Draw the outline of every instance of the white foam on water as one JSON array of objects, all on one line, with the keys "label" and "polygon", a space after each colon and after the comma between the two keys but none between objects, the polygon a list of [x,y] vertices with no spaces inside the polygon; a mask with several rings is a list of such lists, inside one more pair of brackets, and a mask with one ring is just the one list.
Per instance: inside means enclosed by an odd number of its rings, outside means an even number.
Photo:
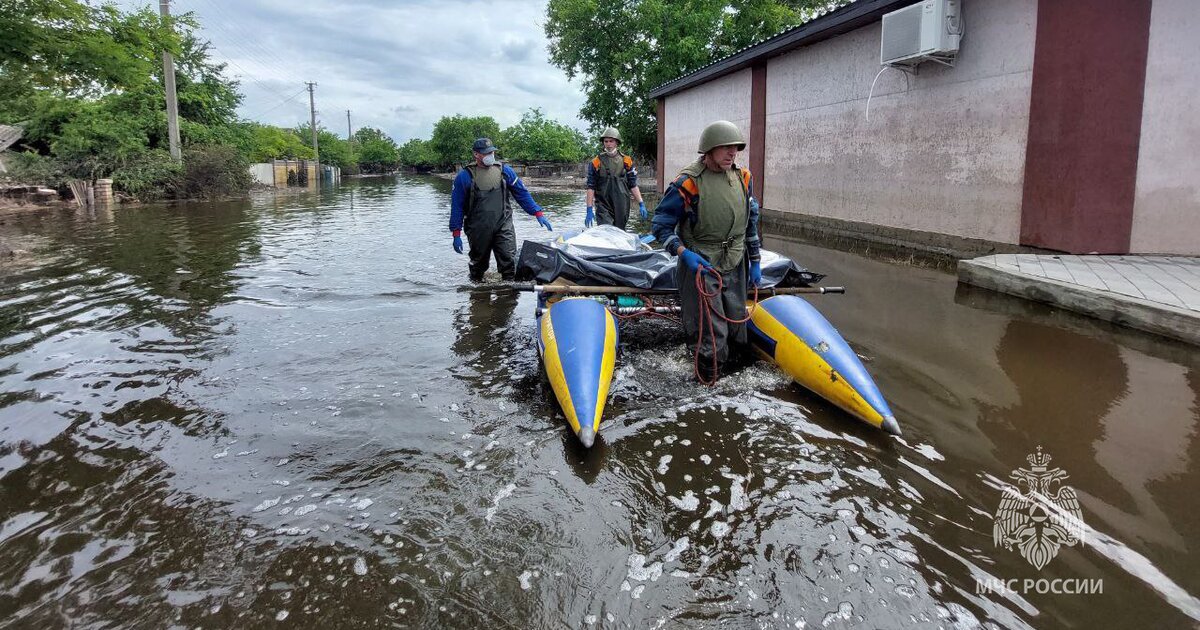
[{"label": "white foam on water", "polygon": [[252,538],[258,535],[258,530],[251,528],[246,528],[242,530],[243,537]]},{"label": "white foam on water", "polygon": [[658,474],[663,475],[668,471],[669,465],[673,458],[673,456],[669,455],[664,455],[660,457],[659,462],[657,469]]},{"label": "white foam on water", "polygon": [[628,562],[629,566],[628,578],[637,581],[657,581],[662,574],[663,562],[656,562],[647,566],[645,556],[641,554],[632,554]]},{"label": "white foam on water", "polygon": [[285,610],[281,610],[276,614],[275,619],[278,621],[283,621],[289,616],[289,611]]},{"label": "white foam on water", "polygon": [[672,562],[679,558],[682,553],[690,547],[690,541],[686,537],[682,537],[676,540],[672,548],[664,555],[663,562]]},{"label": "white foam on water", "polygon": [[689,490],[684,492],[684,495],[681,499],[673,496],[668,496],[669,501],[681,510],[690,511],[696,510],[700,502],[699,498],[694,495],[693,491]]},{"label": "white foam on water", "polygon": [[308,504],[298,508],[294,511],[294,515],[298,517],[303,516],[316,510],[318,506],[315,504]]},{"label": "white foam on water", "polygon": [[357,511],[362,511],[364,510],[373,504],[373,499],[365,498],[351,504],[350,509]]},{"label": "white foam on water", "polygon": [[587,625],[594,625],[598,619],[596,615],[587,615],[584,620]]},{"label": "white foam on water", "polygon": [[275,485],[284,486],[288,486],[290,485],[290,481],[286,480],[274,480],[272,483]]},{"label": "white foam on water", "polygon": [[251,510],[256,513],[264,511],[278,505],[282,498],[283,497],[275,497],[277,498],[265,500]]},{"label": "white foam on water", "polygon": [[489,507],[485,515],[485,521],[490,522],[494,517],[502,500],[512,495],[516,488],[516,485],[510,483],[500,490],[494,498],[493,501],[493,505]]},{"label": "white foam on water", "polygon": [[368,570],[366,562],[364,558],[360,557],[356,557],[355,562],[354,560],[353,570],[356,575],[362,576],[366,575]]},{"label": "white foam on water", "polygon": [[710,507],[706,514],[705,513],[705,518],[710,518],[717,514],[721,514],[724,510],[724,506],[719,502],[715,500],[711,502]]},{"label": "white foam on water", "polygon": [[641,594],[645,591],[645,584],[640,584],[633,588],[631,595],[632,599],[640,599]]},{"label": "white foam on water", "polygon": [[722,521],[716,521],[710,527],[710,533],[716,538],[721,538],[728,534],[731,528],[729,524]]},{"label": "white foam on water", "polygon": [[229,449],[225,448],[223,451],[216,453],[212,455],[212,459],[220,459],[226,457],[229,453]]},{"label": "white foam on water", "polygon": [[722,473],[723,476],[731,480],[729,507],[731,511],[735,512],[743,510],[748,508],[750,504],[747,498],[743,484],[746,480],[745,476]]},{"label": "white foam on water", "polygon": [[840,602],[837,610],[826,614],[822,622],[823,626],[827,627],[839,620],[848,621],[853,617],[853,606],[848,602]]},{"label": "white foam on water", "polygon": [[286,508],[282,508],[279,512],[280,515],[287,515],[291,512],[293,508],[289,507],[284,507]]},{"label": "white foam on water", "polygon": [[533,577],[533,573],[529,570],[525,570],[527,571],[522,572],[518,578],[522,590],[528,590],[532,588],[531,579]]},{"label": "white foam on water", "polygon": [[712,461],[712,459],[709,455],[705,454],[700,455],[700,460],[706,465],[710,465]]}]

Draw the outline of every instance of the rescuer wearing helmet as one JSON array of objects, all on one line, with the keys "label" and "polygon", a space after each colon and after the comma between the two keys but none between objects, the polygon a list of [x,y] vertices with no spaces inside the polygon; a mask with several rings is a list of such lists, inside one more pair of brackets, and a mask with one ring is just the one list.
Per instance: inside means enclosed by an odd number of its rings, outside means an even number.
[{"label": "rescuer wearing helmet", "polygon": [[584,227],[591,227],[595,222],[604,225],[613,225],[624,230],[628,222],[631,196],[639,203],[639,211],[642,219],[647,219],[648,213],[637,185],[637,172],[632,159],[619,151],[621,136],[616,128],[608,127],[601,134],[603,151],[588,163],[586,189],[586,200],[587,210]]},{"label": "rescuer wearing helmet", "polygon": [[[716,121],[701,132],[698,149],[701,158],[683,169],[667,189],[654,214],[653,233],[666,251],[678,257],[676,270],[685,332],[697,342],[697,376],[703,383],[713,384],[718,376],[716,364],[729,358],[729,341],[743,346],[747,340],[746,324],[728,322],[746,318],[747,283],[757,287],[761,280],[760,245],[758,233],[759,207],[754,196],[750,171],[735,164],[736,154],[746,146],[742,131],[730,121]],[[706,323],[701,331],[702,309],[707,309],[704,317],[712,322],[711,334]],[[702,296],[697,286],[697,273],[704,291],[713,297]]]}]

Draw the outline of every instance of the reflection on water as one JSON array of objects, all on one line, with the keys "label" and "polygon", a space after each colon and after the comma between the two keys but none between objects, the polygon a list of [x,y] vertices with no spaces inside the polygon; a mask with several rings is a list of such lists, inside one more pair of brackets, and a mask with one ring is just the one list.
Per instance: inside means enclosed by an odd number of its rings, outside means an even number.
[{"label": "reflection on water", "polygon": [[[232,627],[270,625],[495,627],[1175,627],[1200,621],[1200,578],[1192,542],[1200,539],[1197,419],[1200,415],[1200,362],[1191,348],[1000,296],[958,289],[951,276],[774,239],[767,246],[794,257],[851,292],[813,300],[855,347],[892,403],[906,434],[897,440],[852,421],[762,364],[748,366],[710,389],[691,383],[686,338],[662,321],[623,325],[619,363],[598,447],[584,451],[566,428],[538,366],[531,295],[466,286],[466,258],[452,253],[447,232],[449,182],[435,177],[367,179],[311,194],[218,203],[120,208],[93,216],[57,211],[6,217],[0,231],[6,240],[37,244],[35,255],[0,271],[0,617],[13,626]],[[992,546],[992,522],[1002,481],[1040,444],[1069,475],[1094,535],[1086,545],[1066,548],[1039,574],[1019,554]],[[975,582],[991,578],[1103,578],[1102,595],[979,593]],[[581,193],[534,193],[560,231],[582,227]],[[517,214],[518,238],[546,238],[532,219]]]}]

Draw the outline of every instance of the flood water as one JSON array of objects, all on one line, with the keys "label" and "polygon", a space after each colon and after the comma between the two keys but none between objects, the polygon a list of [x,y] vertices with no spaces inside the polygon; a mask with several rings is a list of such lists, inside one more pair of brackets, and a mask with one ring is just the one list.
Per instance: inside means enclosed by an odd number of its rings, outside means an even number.
[{"label": "flood water", "polygon": [[[812,298],[858,352],[894,409],[905,435],[897,439],[850,419],[763,364],[747,367],[708,389],[693,383],[685,339],[666,322],[623,326],[619,364],[599,444],[585,452],[570,433],[538,371],[531,295],[468,290],[465,257],[452,253],[447,229],[449,181],[402,176],[347,183],[333,191],[230,202],[120,208],[94,216],[59,210],[1,217],[0,237],[33,250],[15,262],[0,263],[0,626],[10,627],[841,628],[1194,627],[1200,620],[1200,359],[1194,348],[986,292],[959,289],[952,274],[769,238],[765,244],[848,288],[847,295]],[[1043,569],[993,542],[993,524],[1004,486],[1040,445],[1069,476],[1087,526],[1083,543],[1063,547]],[[582,227],[581,193],[535,193],[557,229]],[[1086,584],[1086,594],[979,588],[990,579]],[[518,238],[543,236],[531,218],[517,214]]]}]

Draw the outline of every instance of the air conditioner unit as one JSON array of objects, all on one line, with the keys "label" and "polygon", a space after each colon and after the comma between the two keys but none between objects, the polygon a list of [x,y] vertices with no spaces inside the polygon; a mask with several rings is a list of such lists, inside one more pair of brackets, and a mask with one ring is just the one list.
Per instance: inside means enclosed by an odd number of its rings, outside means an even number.
[{"label": "air conditioner unit", "polygon": [[958,50],[962,33],[962,26],[959,0],[924,0],[919,3],[885,14],[882,19],[881,64],[896,66],[912,66],[928,60],[951,65]]}]

